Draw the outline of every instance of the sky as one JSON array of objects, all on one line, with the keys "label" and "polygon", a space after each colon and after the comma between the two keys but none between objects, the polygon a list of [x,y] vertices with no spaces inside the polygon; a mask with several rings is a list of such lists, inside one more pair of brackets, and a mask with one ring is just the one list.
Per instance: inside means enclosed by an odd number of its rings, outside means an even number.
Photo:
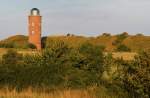
[{"label": "sky", "polygon": [[92,36],[97,36],[105,32],[111,33],[114,34],[118,34],[124,32],[128,32],[129,34],[133,34],[142,33],[146,35],[150,35],[150,0],[0,0],[1,1],[0,6],[0,39],[1,39],[14,35],[28,35],[28,17],[32,8],[36,8],[40,9],[40,11],[42,18],[42,34],[43,36],[50,35],[61,35],[69,33],[77,35]]}]

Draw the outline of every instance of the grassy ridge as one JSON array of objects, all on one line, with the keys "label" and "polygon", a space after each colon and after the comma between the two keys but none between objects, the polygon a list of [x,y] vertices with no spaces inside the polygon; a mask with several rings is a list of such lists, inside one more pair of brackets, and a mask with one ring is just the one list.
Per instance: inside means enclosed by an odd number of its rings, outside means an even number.
[{"label": "grassy ridge", "polygon": [[132,51],[139,51],[143,49],[145,50],[149,50],[150,48],[150,36],[131,36],[127,38],[122,42],[132,49]]},{"label": "grassy ridge", "polygon": [[[104,46],[106,48],[105,50],[110,52],[115,50],[117,47],[118,46],[114,45],[113,44],[117,38],[117,34],[116,36],[105,36],[91,37],[75,36],[51,36],[43,37],[42,43],[43,41],[44,46],[49,46],[53,45],[53,43],[60,41],[62,41],[69,45],[71,47],[77,47],[82,44],[86,42],[89,42],[93,44],[100,45]],[[129,47],[133,52],[137,52],[141,50],[146,50],[150,49],[150,36],[131,36],[129,35],[128,37],[124,39],[122,43]],[[11,43],[13,42],[17,47],[22,48],[27,47],[25,46],[28,42],[28,38],[27,36],[19,35],[15,35],[17,36],[13,36],[8,38],[1,41],[0,40],[0,44],[5,42],[6,43]]]}]

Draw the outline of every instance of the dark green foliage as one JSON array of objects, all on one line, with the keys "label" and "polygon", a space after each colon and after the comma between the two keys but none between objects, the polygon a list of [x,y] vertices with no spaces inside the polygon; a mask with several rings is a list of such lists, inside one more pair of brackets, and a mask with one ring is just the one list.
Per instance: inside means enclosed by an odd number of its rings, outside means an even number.
[{"label": "dark green foliage", "polygon": [[121,79],[125,89],[133,96],[135,97],[133,98],[150,98],[150,92],[149,94],[150,88],[150,76],[149,78],[150,74],[150,53],[146,52],[143,52],[140,56],[136,57],[135,61],[133,62],[128,64],[124,70],[123,77],[121,77]]},{"label": "dark green foliage", "polygon": [[121,44],[119,46],[118,44],[116,51],[123,52],[130,52],[132,50],[126,46],[127,45]]},{"label": "dark green foliage", "polygon": [[34,87],[46,88],[45,87],[51,88],[55,87],[78,88],[90,86],[94,85],[98,85],[100,82],[100,78],[102,71],[103,61],[103,57],[102,48],[99,46],[94,46],[88,43],[83,44],[82,46],[76,49],[70,48],[63,42],[58,42],[54,44],[51,47],[44,50],[40,53],[35,55],[28,55],[21,59],[20,58],[19,54],[14,51],[8,51],[8,53],[3,56],[3,64],[1,64],[0,75],[0,86],[5,87],[3,86],[8,86],[12,88],[23,89],[21,88]]},{"label": "dark green foliage", "polygon": [[[10,50],[2,57],[2,62],[0,62],[0,86],[1,88],[5,87],[9,87],[9,89],[14,89],[21,90],[28,87],[37,88],[44,88],[44,89],[48,88],[52,89],[53,88],[84,88],[93,86],[93,85],[98,87],[101,85],[105,86],[109,92],[117,93],[121,96],[127,92],[134,98],[148,98],[150,97],[149,93],[150,89],[150,55],[148,52],[144,52],[140,55],[133,61],[128,62],[121,59],[113,59],[111,54],[103,55],[104,48],[102,46],[94,45],[86,42],[77,48],[71,48],[62,41],[59,41],[52,44],[47,48],[36,54],[23,56],[17,53],[16,51]],[[103,77],[105,72],[109,77]]]},{"label": "dark green foliage", "polygon": [[46,46],[46,41],[48,37],[44,36],[46,37],[42,37],[41,44],[42,44],[42,48],[44,48],[45,50]]},{"label": "dark green foliage", "polygon": [[81,67],[82,68],[87,69],[85,70],[89,70],[95,72],[102,72],[102,69],[101,71],[103,64],[103,59],[104,61],[103,56],[103,52],[102,54],[103,48],[100,46],[95,46],[91,44],[87,43],[83,44],[79,49],[79,53],[81,53],[84,59],[82,62],[83,63]]},{"label": "dark green foliage", "polygon": [[15,64],[20,63],[18,62],[22,60],[22,54],[18,54],[16,51],[12,50],[8,50],[7,53],[2,56],[2,60],[3,64],[7,64],[12,65],[10,64]]},{"label": "dark green foliage", "polygon": [[34,44],[30,43],[29,42],[27,48],[34,49],[36,49],[36,46]]}]

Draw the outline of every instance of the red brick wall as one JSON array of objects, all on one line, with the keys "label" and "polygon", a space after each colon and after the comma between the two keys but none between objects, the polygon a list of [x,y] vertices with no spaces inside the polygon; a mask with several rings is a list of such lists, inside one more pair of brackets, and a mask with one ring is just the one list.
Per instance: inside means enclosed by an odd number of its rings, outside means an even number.
[{"label": "red brick wall", "polygon": [[34,45],[38,48],[36,49],[41,50],[41,18],[43,17],[39,16],[29,16],[29,43],[35,44]]}]

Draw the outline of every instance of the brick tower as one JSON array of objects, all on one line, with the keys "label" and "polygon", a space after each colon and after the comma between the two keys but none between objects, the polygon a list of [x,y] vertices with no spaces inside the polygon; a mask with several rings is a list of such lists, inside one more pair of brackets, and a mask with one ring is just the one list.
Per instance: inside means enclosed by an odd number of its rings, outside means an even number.
[{"label": "brick tower", "polygon": [[30,15],[29,16],[29,43],[30,43],[36,46],[37,50],[41,50],[41,22],[42,16],[41,18],[39,9],[35,8],[34,7],[31,11]]}]

